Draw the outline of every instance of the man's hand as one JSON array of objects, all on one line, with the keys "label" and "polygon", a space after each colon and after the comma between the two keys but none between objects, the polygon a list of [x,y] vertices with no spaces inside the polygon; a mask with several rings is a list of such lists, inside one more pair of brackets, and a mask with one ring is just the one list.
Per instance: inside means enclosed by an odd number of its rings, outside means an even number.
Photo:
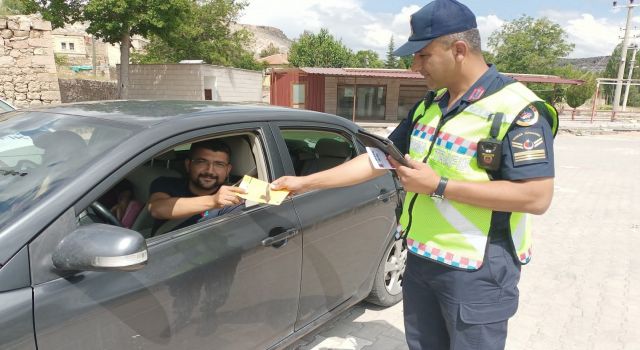
[{"label": "man's hand", "polygon": [[240,204],[242,199],[237,194],[243,194],[247,192],[245,190],[238,187],[230,186],[221,186],[217,192],[211,196],[212,202],[213,200],[212,208],[221,208],[227,206]]},{"label": "man's hand", "polygon": [[405,167],[390,157],[388,157],[390,163],[396,168],[396,172],[401,183],[406,191],[416,193],[420,193],[429,195],[434,192],[439,182],[440,176],[437,174],[425,163],[413,160],[408,155],[404,155],[411,167]]},{"label": "man's hand", "polygon": [[311,190],[308,185],[306,181],[305,177],[289,176],[284,176],[272,182],[270,186],[272,190],[288,190],[292,194],[299,194]]}]

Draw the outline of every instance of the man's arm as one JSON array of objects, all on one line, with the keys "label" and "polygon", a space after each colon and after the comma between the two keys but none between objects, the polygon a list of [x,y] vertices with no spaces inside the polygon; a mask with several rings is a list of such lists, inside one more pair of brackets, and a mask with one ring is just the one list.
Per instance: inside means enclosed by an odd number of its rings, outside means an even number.
[{"label": "man's arm", "polygon": [[[483,182],[474,182],[449,180],[444,193],[445,198],[458,202],[504,212],[524,212],[539,215],[544,213],[550,205],[553,194],[554,179],[550,177],[513,181],[503,180]],[[389,160],[396,166],[399,178],[407,191],[429,195],[435,191],[440,178],[427,164],[413,160],[407,157],[413,168],[408,168],[401,165],[391,159]]]},{"label": "man's arm", "polygon": [[163,192],[155,192],[150,197],[148,207],[152,217],[163,220],[186,218],[209,210],[226,206],[239,204],[241,199],[236,195],[245,191],[237,187],[227,186],[222,186],[215,195],[210,195],[187,198],[183,197],[172,197],[168,194]]},{"label": "man's arm", "polygon": [[330,169],[306,176],[297,177],[293,176],[284,176],[272,182],[272,189],[276,190],[285,189],[295,193],[301,193],[316,189],[324,189],[348,186],[358,184],[385,174],[387,170],[376,169],[372,166],[367,153],[360,155],[349,161]]}]

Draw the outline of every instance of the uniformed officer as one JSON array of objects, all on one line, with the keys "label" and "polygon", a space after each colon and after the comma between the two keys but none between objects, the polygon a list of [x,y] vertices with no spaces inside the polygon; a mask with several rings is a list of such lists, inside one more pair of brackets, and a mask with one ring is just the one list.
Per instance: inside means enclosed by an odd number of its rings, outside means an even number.
[{"label": "uniformed officer", "polygon": [[[395,51],[396,56],[414,55],[413,69],[422,73],[428,87],[435,89],[415,106],[389,137],[407,156],[410,167],[402,166],[390,158],[407,193],[400,222],[409,251],[403,286],[406,339],[410,349],[504,349],[508,319],[515,314],[518,307],[520,267],[531,258],[531,214],[542,214],[549,208],[553,193],[553,139],[558,126],[557,111],[523,85],[499,73],[484,62],[475,16],[466,6],[454,0],[435,0],[411,16],[412,34],[408,42]],[[274,188],[298,192],[351,185],[365,181],[384,173],[373,168],[365,154],[337,167],[304,177],[283,177],[273,182]]]}]

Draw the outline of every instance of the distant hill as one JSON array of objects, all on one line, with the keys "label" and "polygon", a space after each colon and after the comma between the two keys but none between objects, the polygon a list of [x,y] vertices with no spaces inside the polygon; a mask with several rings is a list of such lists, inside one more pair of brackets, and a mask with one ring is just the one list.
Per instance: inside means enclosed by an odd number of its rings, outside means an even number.
[{"label": "distant hill", "polygon": [[267,48],[271,44],[280,49],[280,53],[288,53],[293,41],[286,36],[283,31],[277,28],[268,26],[260,26],[245,24],[232,24],[232,30],[237,30],[242,27],[252,33],[254,38],[253,43],[248,49],[257,57],[262,50]]},{"label": "distant hill", "polygon": [[604,71],[611,57],[609,56],[599,56],[595,57],[583,58],[568,59],[564,58],[559,60],[558,63],[560,65],[570,65],[578,69],[592,72],[599,73]]}]

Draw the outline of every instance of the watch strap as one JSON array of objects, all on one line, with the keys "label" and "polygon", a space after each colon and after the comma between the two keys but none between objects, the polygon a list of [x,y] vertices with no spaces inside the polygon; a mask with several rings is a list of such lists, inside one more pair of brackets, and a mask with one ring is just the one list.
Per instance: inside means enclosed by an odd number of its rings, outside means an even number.
[{"label": "watch strap", "polygon": [[434,196],[435,198],[444,199],[444,194],[446,186],[448,182],[448,178],[441,176],[438,184],[435,190],[431,195],[432,199]]}]

